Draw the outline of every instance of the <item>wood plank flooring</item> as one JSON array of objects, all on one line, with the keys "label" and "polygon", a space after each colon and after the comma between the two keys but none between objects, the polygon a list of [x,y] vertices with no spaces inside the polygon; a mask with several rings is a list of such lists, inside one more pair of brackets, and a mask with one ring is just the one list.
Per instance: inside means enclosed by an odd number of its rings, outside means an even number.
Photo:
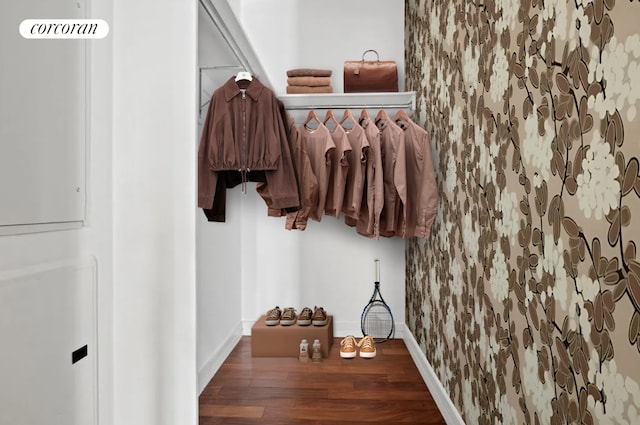
[{"label": "wood plank flooring", "polygon": [[403,341],[398,339],[376,344],[377,356],[373,359],[341,359],[339,352],[341,338],[335,338],[329,356],[320,363],[302,363],[296,358],[251,358],[251,337],[243,337],[200,396],[199,401],[199,425],[246,425],[257,424],[280,425],[322,425],[345,424],[354,425],[375,423],[390,424],[411,424],[442,425],[446,424],[416,367]]}]

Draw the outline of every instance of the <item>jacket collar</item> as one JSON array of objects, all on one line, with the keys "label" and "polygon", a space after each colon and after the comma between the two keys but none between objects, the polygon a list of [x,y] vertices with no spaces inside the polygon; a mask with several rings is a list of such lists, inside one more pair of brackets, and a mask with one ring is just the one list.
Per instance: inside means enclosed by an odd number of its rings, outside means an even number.
[{"label": "jacket collar", "polygon": [[[241,91],[235,81],[235,77],[231,77],[224,85],[223,88],[225,99],[228,102],[241,93]],[[250,97],[256,102],[261,92],[265,86],[256,78],[254,76],[246,90],[246,94]]]}]

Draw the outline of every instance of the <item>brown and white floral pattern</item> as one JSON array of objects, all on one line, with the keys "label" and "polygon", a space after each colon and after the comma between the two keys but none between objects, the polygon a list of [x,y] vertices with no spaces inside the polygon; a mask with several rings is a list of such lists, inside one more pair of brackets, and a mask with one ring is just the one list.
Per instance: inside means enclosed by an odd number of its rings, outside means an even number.
[{"label": "brown and white floral pattern", "polygon": [[430,132],[441,201],[430,239],[414,239],[407,242],[407,323],[455,405],[468,424],[640,424],[640,255],[635,241],[640,235],[640,110],[640,2],[625,0],[514,0],[454,1],[408,0],[406,4],[406,88],[417,92],[416,120]]}]

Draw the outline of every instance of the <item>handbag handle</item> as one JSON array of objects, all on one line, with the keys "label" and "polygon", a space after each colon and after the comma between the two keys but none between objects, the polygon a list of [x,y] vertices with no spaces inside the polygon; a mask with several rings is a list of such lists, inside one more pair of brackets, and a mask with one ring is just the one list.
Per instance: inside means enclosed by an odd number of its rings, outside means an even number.
[{"label": "handbag handle", "polygon": [[375,50],[370,49],[365,51],[362,56],[362,61],[364,62],[365,59],[364,58],[367,53],[371,52],[375,53],[377,58],[376,60],[379,62],[379,56],[377,51]]}]

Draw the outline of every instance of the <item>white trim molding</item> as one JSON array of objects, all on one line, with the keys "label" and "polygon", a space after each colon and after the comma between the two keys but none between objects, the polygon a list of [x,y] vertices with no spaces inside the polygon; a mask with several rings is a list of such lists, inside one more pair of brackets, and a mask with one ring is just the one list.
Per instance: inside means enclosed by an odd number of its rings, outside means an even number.
[{"label": "white trim molding", "polygon": [[198,372],[198,395],[200,395],[227,358],[239,342],[242,336],[241,323],[238,323],[222,345],[215,351]]},{"label": "white trim molding", "polygon": [[465,425],[465,423],[434,371],[411,332],[405,323],[404,324],[400,327],[403,329],[402,336],[410,354],[442,415],[448,425]]},{"label": "white trim molding", "polygon": [[252,328],[255,323],[255,320],[243,320],[242,323],[242,335],[245,336],[250,336],[251,334]]}]

